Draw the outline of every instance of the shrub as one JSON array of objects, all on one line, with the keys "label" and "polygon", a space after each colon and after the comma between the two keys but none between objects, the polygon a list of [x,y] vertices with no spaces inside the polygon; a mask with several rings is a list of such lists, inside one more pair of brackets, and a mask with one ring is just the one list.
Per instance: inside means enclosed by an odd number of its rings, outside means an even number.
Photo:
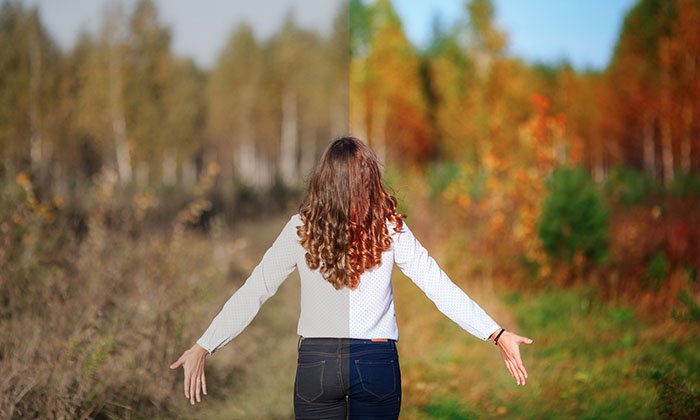
[{"label": "shrub", "polygon": [[453,161],[442,161],[430,165],[427,172],[426,180],[428,185],[429,197],[432,200],[446,189],[451,184],[455,182],[459,176],[460,170],[459,165]]},{"label": "shrub", "polygon": [[686,309],[687,310],[682,311],[676,308],[672,308],[671,313],[671,318],[681,321],[700,322],[700,306],[691,293],[686,290],[682,290],[677,293],[677,298]]},{"label": "shrub", "polygon": [[685,376],[672,365],[666,363],[653,367],[648,370],[650,379],[655,383],[658,394],[655,410],[655,414],[661,418],[698,418],[700,415],[700,388],[695,384],[689,383]]},{"label": "shrub", "polygon": [[575,167],[562,167],[555,169],[548,183],[548,195],[545,199],[537,225],[538,233],[542,241],[543,247],[551,258],[571,262],[575,254],[581,252],[588,260],[601,264],[607,256],[609,212],[605,205],[600,192],[588,173],[581,166]]},{"label": "shrub", "polygon": [[664,252],[658,250],[652,257],[642,278],[642,285],[648,289],[659,290],[663,281],[669,275],[669,262]]},{"label": "shrub", "polygon": [[675,175],[670,191],[672,195],[679,197],[690,197],[688,196],[700,197],[700,177],[691,173],[686,173],[682,172]]},{"label": "shrub", "polygon": [[644,172],[636,170],[632,168],[623,166],[614,167],[605,183],[605,190],[611,202],[621,203],[626,206],[633,206],[642,202],[653,190],[655,186],[655,179]]}]

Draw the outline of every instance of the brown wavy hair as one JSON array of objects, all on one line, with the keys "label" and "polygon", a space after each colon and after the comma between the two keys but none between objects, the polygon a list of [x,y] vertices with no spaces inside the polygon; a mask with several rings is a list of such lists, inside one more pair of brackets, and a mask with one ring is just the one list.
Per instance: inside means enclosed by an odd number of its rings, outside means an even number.
[{"label": "brown wavy hair", "polygon": [[397,212],[397,199],[384,188],[376,154],[363,142],[356,137],[346,136],[334,139],[323,153],[310,178],[305,196],[299,208],[299,213],[303,224],[297,227],[297,232],[301,239],[300,243],[306,249],[305,258],[310,269],[320,268],[321,275],[338,290],[348,286],[352,291],[359,285],[361,273],[381,264],[381,254],[390,248],[392,239],[388,231],[387,220],[394,223],[394,231],[399,232],[403,226],[402,219],[407,216]]}]

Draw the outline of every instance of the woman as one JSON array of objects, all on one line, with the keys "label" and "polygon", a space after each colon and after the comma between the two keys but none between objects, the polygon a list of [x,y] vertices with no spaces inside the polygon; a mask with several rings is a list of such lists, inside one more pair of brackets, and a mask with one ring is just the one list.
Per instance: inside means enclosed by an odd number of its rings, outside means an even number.
[{"label": "woman", "polygon": [[301,311],[298,326],[298,362],[294,388],[294,408],[296,418],[398,418],[401,401],[401,375],[396,344],[399,338],[395,316],[390,274],[394,263],[435,303],[438,309],[468,332],[482,340],[492,340],[498,346],[508,369],[519,385],[525,385],[527,374],[520,357],[519,344],[533,341],[503,329],[475,302],[451,281],[413,235],[396,206],[396,199],[385,191],[376,157],[371,149],[355,137],[341,137],[333,141],[324,152],[312,175],[298,214],[292,216],[245,283],[229,299],[201,337],[170,368],[184,367],[184,393],[192,404],[201,401],[201,392],[206,396],[205,359],[235,338],[252,320],[263,303],[275,293],[281,284],[295,268],[299,269],[301,281]]}]

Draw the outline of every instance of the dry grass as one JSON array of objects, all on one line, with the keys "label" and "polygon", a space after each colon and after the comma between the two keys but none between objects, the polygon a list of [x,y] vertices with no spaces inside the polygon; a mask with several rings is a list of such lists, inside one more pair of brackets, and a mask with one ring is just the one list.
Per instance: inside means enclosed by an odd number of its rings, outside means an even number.
[{"label": "dry grass", "polygon": [[[59,205],[37,201],[27,180],[19,177],[15,182],[4,185],[0,218],[0,298],[2,302],[0,324],[0,418],[150,418],[199,417],[206,412],[208,418],[290,417],[291,389],[293,376],[298,306],[297,282],[292,276],[238,340],[210,359],[207,403],[191,407],[182,394],[182,370],[173,371],[167,367],[198,338],[229,295],[240,286],[285,222],[282,218],[229,229],[216,222],[209,236],[186,229],[187,212],[200,211],[202,206],[190,205],[169,229],[150,231],[140,226],[138,217],[115,223],[111,208],[115,198],[109,181],[98,183],[90,194],[91,203],[86,217],[87,233],[82,239],[74,234]],[[143,205],[143,201],[135,197],[134,206]]]}]

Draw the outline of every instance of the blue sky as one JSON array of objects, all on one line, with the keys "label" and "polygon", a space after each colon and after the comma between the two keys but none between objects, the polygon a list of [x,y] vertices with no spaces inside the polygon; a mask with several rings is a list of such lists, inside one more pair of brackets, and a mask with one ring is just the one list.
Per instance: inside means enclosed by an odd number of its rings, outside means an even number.
[{"label": "blue sky", "polygon": [[[509,34],[508,43],[511,54],[521,57],[529,62],[537,61],[554,62],[566,57],[578,70],[587,67],[603,69],[609,61],[625,14],[635,4],[636,0],[494,0],[497,25]],[[424,46],[429,41],[432,18],[438,14],[447,26],[465,14],[464,0],[394,0],[394,4],[402,19],[407,36],[418,46]]]},{"label": "blue sky", "polygon": [[[581,69],[587,66],[603,68],[608,62],[625,12],[634,4],[635,0],[494,0],[498,25],[509,33],[509,48],[511,53],[530,61],[539,60],[552,63],[566,56],[575,67]],[[178,54],[192,56],[202,66],[207,67],[212,65],[234,26],[241,21],[250,21],[259,37],[263,38],[273,34],[287,12],[291,10],[297,22],[304,27],[328,33],[342,0],[155,0],[159,8],[161,19],[173,29],[173,49]],[[93,32],[100,26],[102,10],[111,0],[23,0],[27,4],[37,4],[49,30],[63,48],[71,48],[81,27]],[[402,18],[407,35],[415,44],[422,46],[428,41],[432,17],[438,13],[447,25],[464,15],[464,0],[394,0],[394,4]],[[123,0],[126,9],[130,10],[136,0]]]}]

